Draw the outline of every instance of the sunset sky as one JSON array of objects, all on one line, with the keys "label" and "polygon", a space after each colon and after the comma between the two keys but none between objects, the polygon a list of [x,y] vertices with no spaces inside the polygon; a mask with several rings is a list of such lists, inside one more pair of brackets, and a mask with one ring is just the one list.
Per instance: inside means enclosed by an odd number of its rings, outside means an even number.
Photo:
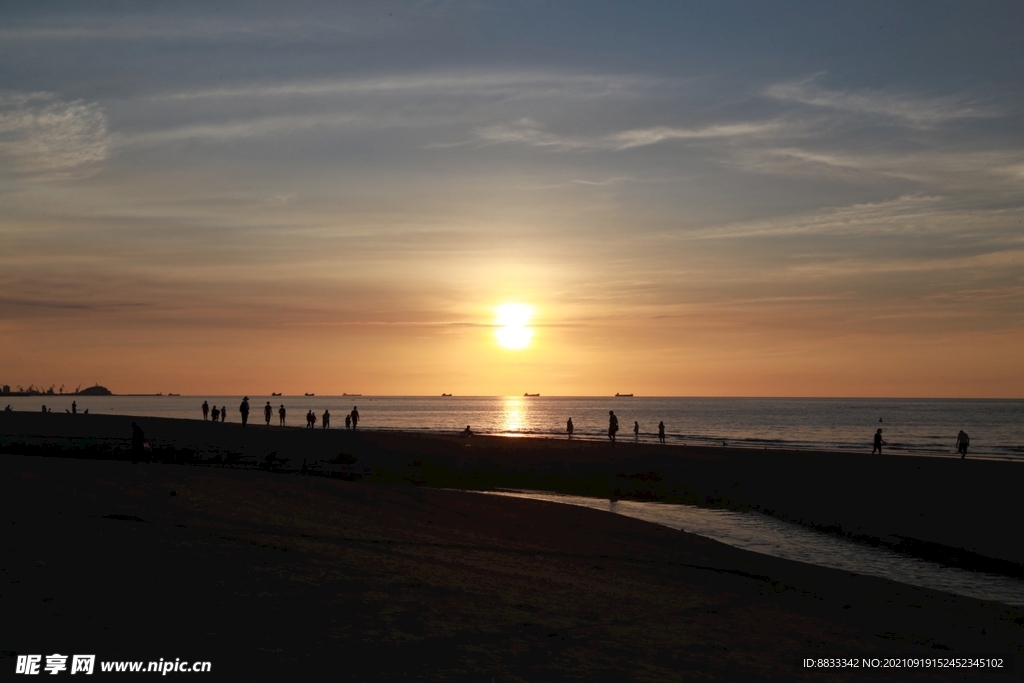
[{"label": "sunset sky", "polygon": [[[3,3],[0,16],[0,385],[106,385],[116,392],[384,394],[706,395],[1022,397],[1024,378],[1024,3],[730,3],[628,2],[192,3]],[[499,344],[497,307],[510,302],[532,307],[525,349]]]}]

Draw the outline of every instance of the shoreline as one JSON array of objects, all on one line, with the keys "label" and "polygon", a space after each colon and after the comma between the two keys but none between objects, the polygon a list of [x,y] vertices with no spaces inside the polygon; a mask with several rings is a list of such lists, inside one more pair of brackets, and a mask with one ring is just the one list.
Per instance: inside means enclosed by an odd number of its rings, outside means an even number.
[{"label": "shoreline", "polygon": [[101,458],[124,458],[132,421],[138,421],[153,444],[155,460],[298,471],[304,459],[310,467],[344,455],[351,463],[348,475],[375,481],[457,489],[515,488],[603,498],[619,498],[688,504],[739,511],[756,511],[823,532],[948,565],[1024,578],[1024,540],[1012,531],[1024,523],[1024,513],[1014,504],[1018,491],[1024,490],[1024,468],[999,460],[864,455],[835,452],[692,446],[658,446],[578,440],[483,436],[468,438],[417,431],[314,430],[210,423],[197,420],[99,415],[40,414],[0,412],[0,451]]},{"label": "shoreline", "polygon": [[[526,399],[403,397],[360,399],[375,418],[360,426],[382,430],[451,434],[472,423],[478,435],[560,439],[565,437],[565,415],[576,415],[576,436],[582,440],[606,441],[606,408],[615,408],[628,426],[637,418],[642,426],[641,443],[652,444],[658,440],[652,427],[662,418],[669,426],[667,441],[671,445],[718,446],[724,442],[733,447],[781,450],[821,451],[870,454],[871,436],[877,427],[885,427],[886,454],[959,457],[954,451],[955,433],[948,425],[962,423],[975,437],[968,457],[1024,462],[1024,437],[1018,417],[1024,414],[1024,400],[953,401],[946,409],[943,402],[910,400],[904,407],[892,400],[876,406],[875,401],[775,399],[636,399],[637,403],[603,398],[554,398],[547,402],[518,404]],[[92,414],[148,416],[198,420],[200,401],[191,397],[135,398],[117,396],[79,402],[79,412],[89,407]],[[319,416],[327,407],[338,418],[348,412],[354,399],[346,397],[294,397],[274,400],[286,404],[292,419],[312,408]],[[40,399],[11,399],[13,409],[38,413]],[[210,398],[216,406],[225,400],[231,407],[227,422],[239,422],[236,398]],[[58,401],[56,408],[48,400],[46,406],[58,411],[71,407]],[[622,441],[632,441],[633,433],[621,434]],[[885,417],[887,424],[876,423],[880,415]],[[256,419],[262,423],[261,406]]]}]

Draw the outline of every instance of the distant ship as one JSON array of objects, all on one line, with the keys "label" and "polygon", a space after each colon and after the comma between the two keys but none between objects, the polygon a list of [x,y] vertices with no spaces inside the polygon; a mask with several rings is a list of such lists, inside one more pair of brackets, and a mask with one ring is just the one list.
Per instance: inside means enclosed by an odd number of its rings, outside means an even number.
[{"label": "distant ship", "polygon": [[304,393],[304,396],[313,396],[316,394],[312,393]]},{"label": "distant ship", "polygon": [[170,392],[166,395],[169,396],[180,396],[180,393],[170,393]]},{"label": "distant ship", "polygon": [[441,396],[444,397],[450,397],[453,395],[450,393],[442,393]]},{"label": "distant ship", "polygon": [[355,393],[343,393],[342,396],[351,397],[361,397],[362,395],[363,394]]},{"label": "distant ship", "polygon": [[538,397],[541,395],[538,393],[532,393],[534,394],[528,393],[524,393],[524,397]]},{"label": "distant ship", "polygon": [[629,393],[617,393],[616,392],[615,397],[633,397],[634,395],[635,394]]},{"label": "distant ship", "polygon": [[273,392],[272,391],[271,396],[280,396],[283,395],[279,392]]}]

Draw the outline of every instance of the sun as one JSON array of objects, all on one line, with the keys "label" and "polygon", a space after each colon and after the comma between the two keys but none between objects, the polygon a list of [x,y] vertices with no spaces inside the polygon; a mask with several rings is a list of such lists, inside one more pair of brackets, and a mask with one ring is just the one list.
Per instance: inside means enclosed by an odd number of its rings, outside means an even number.
[{"label": "sun", "polygon": [[496,308],[496,326],[495,335],[501,347],[511,350],[519,350],[529,347],[535,330],[527,326],[534,313],[534,309],[527,305],[519,303],[507,303]]}]

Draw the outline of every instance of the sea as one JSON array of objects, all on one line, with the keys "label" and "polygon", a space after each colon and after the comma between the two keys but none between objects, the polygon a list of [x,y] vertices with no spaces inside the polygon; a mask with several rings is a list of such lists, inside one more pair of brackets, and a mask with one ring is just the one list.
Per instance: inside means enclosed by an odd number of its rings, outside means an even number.
[{"label": "sea", "polygon": [[[874,432],[882,428],[886,453],[954,457],[958,431],[963,430],[970,435],[969,456],[996,459],[1024,459],[1024,399],[800,398],[606,397],[515,396],[497,397],[450,396],[440,397],[382,396],[272,396],[249,394],[252,422],[261,422],[266,402],[273,406],[272,424],[278,424],[277,409],[284,404],[289,425],[302,426],[306,412],[313,409],[319,420],[325,410],[331,411],[331,428],[344,428],[344,416],[358,406],[361,429],[454,433],[470,426],[474,433],[515,437],[565,438],[568,418],[574,422],[574,439],[606,440],[609,412],[613,410],[620,424],[619,441],[657,442],[658,423],[664,421],[668,444],[711,445],[777,449],[820,450],[870,453]],[[13,410],[39,411],[43,404],[56,413],[70,410],[73,399],[81,412],[87,408],[92,413],[195,419],[202,419],[201,404],[228,406],[228,422],[239,422],[242,396],[155,396],[121,395],[103,397],[56,395],[52,396],[0,396],[0,405],[10,405]],[[634,422],[640,431],[634,437]]]}]

